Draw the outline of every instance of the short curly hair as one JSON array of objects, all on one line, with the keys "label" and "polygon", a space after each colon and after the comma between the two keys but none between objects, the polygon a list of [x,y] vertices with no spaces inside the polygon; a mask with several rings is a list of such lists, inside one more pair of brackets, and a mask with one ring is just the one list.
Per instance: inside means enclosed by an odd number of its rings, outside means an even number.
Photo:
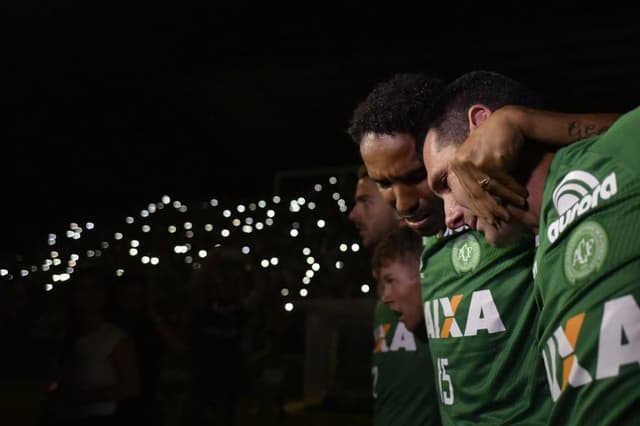
[{"label": "short curly hair", "polygon": [[378,84],[363,101],[355,109],[347,131],[355,143],[359,145],[363,137],[368,133],[385,134],[406,133],[410,134],[418,141],[425,136],[428,125],[427,119],[429,111],[436,98],[445,87],[445,82],[436,76],[416,73],[398,73],[388,80]]}]

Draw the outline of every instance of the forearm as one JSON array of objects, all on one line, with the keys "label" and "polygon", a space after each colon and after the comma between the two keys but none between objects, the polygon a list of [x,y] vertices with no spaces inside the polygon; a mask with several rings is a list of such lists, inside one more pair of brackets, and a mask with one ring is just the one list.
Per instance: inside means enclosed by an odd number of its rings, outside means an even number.
[{"label": "forearm", "polygon": [[501,109],[520,129],[525,139],[534,140],[541,143],[558,146],[567,145],[579,140],[604,132],[608,127],[612,125],[621,114],[613,113],[565,113],[540,110],[517,106],[507,106]]}]

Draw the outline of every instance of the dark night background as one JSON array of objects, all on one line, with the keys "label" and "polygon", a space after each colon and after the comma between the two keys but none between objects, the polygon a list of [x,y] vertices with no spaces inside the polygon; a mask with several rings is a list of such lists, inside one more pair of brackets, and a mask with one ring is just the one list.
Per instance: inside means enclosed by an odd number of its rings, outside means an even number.
[{"label": "dark night background", "polygon": [[520,79],[544,95],[555,109],[578,111],[625,111],[637,105],[640,93],[638,26],[630,11],[604,9],[610,5],[546,7],[520,3],[507,11],[495,6],[457,4],[453,7],[412,6],[388,3],[384,9],[364,4],[346,3],[332,7],[303,2],[292,5],[205,2],[186,3],[46,1],[27,0],[3,2],[3,99],[6,123],[2,146],[2,252],[28,246],[34,238],[45,240],[47,232],[61,231],[71,221],[118,219],[167,193],[178,198],[202,200],[225,193],[244,197],[270,193],[276,171],[346,166],[358,163],[358,152],[345,133],[352,110],[376,83],[400,71],[432,72],[449,79],[465,71],[481,68],[496,70]]}]

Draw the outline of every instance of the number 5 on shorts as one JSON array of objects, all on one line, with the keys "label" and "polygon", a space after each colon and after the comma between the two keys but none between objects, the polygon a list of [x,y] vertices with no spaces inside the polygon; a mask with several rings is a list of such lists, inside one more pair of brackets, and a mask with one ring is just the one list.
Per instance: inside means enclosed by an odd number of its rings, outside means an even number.
[{"label": "number 5 on shorts", "polygon": [[[444,405],[454,405],[454,391],[451,379],[449,375],[446,371],[446,366],[448,366],[448,358],[437,358],[438,375],[438,379],[440,390],[441,398]],[[446,389],[444,388],[446,383]]]}]

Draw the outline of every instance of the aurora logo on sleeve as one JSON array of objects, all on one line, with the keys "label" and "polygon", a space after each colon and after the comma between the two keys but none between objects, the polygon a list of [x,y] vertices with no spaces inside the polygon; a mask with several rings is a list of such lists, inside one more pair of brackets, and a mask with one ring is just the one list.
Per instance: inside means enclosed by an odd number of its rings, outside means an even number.
[{"label": "aurora logo on sleeve", "polygon": [[606,200],[613,196],[617,193],[617,183],[615,171],[610,174],[600,183],[596,177],[585,171],[579,170],[575,170],[568,173],[557,186],[553,192],[552,199],[559,218],[550,223],[547,229],[547,237],[551,243],[555,242],[563,231],[580,216],[597,207],[600,200]]}]

